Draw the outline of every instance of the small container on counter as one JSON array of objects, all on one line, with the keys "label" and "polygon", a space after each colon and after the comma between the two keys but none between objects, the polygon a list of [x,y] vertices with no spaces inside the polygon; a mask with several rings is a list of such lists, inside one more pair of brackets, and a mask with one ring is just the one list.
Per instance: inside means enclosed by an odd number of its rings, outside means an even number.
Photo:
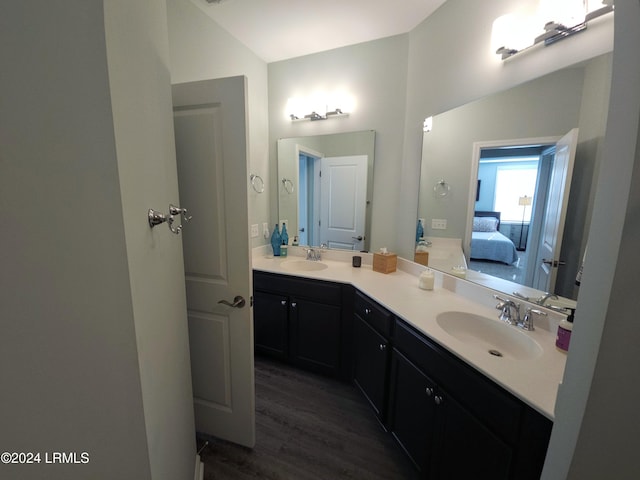
[{"label": "small container on counter", "polygon": [[420,289],[427,290],[433,290],[434,286],[434,280],[435,280],[433,271],[430,269],[426,269],[420,274],[418,281],[418,285]]},{"label": "small container on counter", "polygon": [[466,278],[466,269],[463,265],[459,265],[452,267],[452,268],[450,273],[455,276],[461,278]]}]

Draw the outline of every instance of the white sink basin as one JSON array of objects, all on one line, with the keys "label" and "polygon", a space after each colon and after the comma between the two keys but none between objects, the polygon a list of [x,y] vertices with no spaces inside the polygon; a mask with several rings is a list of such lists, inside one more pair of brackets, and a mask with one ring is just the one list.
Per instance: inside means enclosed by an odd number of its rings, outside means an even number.
[{"label": "white sink basin", "polygon": [[476,348],[482,349],[491,355],[520,360],[528,360],[533,359],[541,355],[543,351],[539,344],[517,327],[479,315],[465,312],[449,311],[437,315],[436,320],[440,327],[453,337]]},{"label": "white sink basin", "polygon": [[327,264],[318,261],[298,260],[290,260],[284,262],[280,265],[283,269],[291,271],[319,271],[328,268]]}]

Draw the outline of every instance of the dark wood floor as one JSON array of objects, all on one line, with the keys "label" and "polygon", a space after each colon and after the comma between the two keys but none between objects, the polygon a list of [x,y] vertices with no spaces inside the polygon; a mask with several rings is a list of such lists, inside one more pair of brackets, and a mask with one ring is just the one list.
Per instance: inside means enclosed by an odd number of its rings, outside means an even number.
[{"label": "dark wood floor", "polygon": [[[417,473],[389,434],[385,433],[375,418],[370,407],[354,387],[331,379],[301,371],[279,363],[257,358],[255,367],[256,385],[256,447],[250,449],[211,438],[201,454],[205,467],[205,480],[243,479],[304,480],[371,479],[417,479]],[[205,439],[199,437],[197,445],[202,446]]]}]

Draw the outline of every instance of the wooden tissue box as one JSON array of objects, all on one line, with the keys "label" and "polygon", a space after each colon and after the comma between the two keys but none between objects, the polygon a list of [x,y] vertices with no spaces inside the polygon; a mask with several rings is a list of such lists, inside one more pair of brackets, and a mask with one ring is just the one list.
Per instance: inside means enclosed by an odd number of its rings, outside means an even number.
[{"label": "wooden tissue box", "polygon": [[415,252],[414,255],[414,262],[420,264],[427,266],[428,266],[428,264],[429,252]]},{"label": "wooden tissue box", "polygon": [[373,253],[373,270],[384,274],[391,273],[396,271],[397,263],[397,255],[390,253]]}]

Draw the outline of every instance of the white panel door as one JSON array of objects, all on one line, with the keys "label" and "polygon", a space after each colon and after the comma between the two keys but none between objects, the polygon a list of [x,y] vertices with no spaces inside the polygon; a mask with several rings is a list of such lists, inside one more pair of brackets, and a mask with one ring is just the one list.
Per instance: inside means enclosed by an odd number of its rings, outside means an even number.
[{"label": "white panel door", "polygon": [[547,197],[546,213],[544,217],[536,261],[536,267],[533,287],[546,292],[554,292],[557,275],[557,269],[562,263],[559,257],[562,241],[567,208],[578,137],[578,129],[573,129],[556,143],[556,152],[554,158]]},{"label": "white panel door", "polygon": [[326,244],[331,248],[337,248],[358,250],[362,248],[365,230],[366,196],[368,159],[366,155],[357,155],[340,157],[326,157],[321,160],[320,201],[321,205],[320,216],[320,243]]},{"label": "white panel door", "polygon": [[[251,447],[255,444],[254,389],[250,254],[248,226],[248,180],[246,118],[246,89],[244,77],[226,78],[173,85],[174,121],[181,207],[187,208],[194,219],[182,230],[196,429],[201,432]],[[220,302],[232,303],[241,297],[245,300],[244,305],[230,306]]]}]

